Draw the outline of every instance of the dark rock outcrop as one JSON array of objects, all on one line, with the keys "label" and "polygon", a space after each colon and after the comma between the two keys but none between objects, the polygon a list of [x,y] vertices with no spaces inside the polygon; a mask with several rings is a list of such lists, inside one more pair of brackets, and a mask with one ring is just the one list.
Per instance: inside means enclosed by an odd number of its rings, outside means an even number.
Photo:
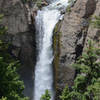
[{"label": "dark rock outcrop", "polygon": [[22,80],[24,80],[25,85],[25,89],[24,93],[25,95],[30,97],[31,98],[32,98],[33,92],[33,86],[34,74],[33,76],[35,63],[36,56],[35,58],[36,54],[36,52],[35,48],[36,50],[35,35],[35,29],[34,25],[30,24],[29,26],[28,17],[28,12],[25,6],[21,1],[22,0],[0,0],[0,14],[4,14],[3,21],[2,19],[2,24],[8,27],[8,30],[6,35],[4,37],[6,38],[4,38],[6,42],[11,42],[12,44],[12,46],[10,48],[10,52],[12,56],[18,58],[21,62],[21,67],[19,72]]}]

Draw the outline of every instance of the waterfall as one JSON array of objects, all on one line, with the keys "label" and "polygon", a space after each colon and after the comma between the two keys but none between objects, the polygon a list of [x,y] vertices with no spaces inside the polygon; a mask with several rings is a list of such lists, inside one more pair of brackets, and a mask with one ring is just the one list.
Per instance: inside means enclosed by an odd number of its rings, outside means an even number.
[{"label": "waterfall", "polygon": [[34,87],[34,91],[33,100],[40,100],[40,98],[45,92],[45,90],[49,90],[51,94],[52,100],[53,100],[53,96],[54,92],[53,87],[53,71],[52,64],[53,58],[52,41],[53,32],[54,28],[57,23],[61,18],[62,17],[61,12],[65,10],[68,4],[68,0],[52,0],[53,2],[47,6],[42,8],[42,10],[39,10],[37,13],[37,15],[35,19],[36,25],[36,34],[38,54],[37,60],[35,68],[35,74]]}]

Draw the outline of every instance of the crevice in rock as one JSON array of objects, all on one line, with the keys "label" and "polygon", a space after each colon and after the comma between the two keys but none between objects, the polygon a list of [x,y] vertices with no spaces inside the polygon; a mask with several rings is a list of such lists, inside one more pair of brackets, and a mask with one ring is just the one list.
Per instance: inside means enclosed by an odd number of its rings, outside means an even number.
[{"label": "crevice in rock", "polygon": [[76,59],[81,55],[83,50],[83,46],[80,44],[78,45],[77,45],[75,49],[76,53],[76,58],[74,59]]},{"label": "crevice in rock", "polygon": [[76,37],[77,37],[75,44],[76,44],[75,49],[75,56],[76,54],[75,59],[75,63],[79,56],[80,57],[82,55],[84,46],[85,44],[85,42],[87,35],[89,24],[88,24],[84,27],[83,28],[81,31],[81,32],[78,33]]}]

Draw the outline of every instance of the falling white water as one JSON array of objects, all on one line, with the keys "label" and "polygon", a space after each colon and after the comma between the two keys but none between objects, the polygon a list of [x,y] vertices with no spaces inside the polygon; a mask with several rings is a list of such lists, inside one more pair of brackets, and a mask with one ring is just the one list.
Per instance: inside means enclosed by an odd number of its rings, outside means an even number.
[{"label": "falling white water", "polygon": [[52,0],[53,2],[47,6],[43,8],[37,12],[37,15],[35,19],[36,23],[36,25],[37,37],[36,35],[37,43],[38,55],[37,62],[35,68],[35,74],[34,89],[34,93],[33,100],[40,100],[41,96],[45,93],[45,90],[49,90],[51,94],[52,100],[53,100],[54,93],[53,88],[53,73],[52,66],[53,56],[52,45],[52,41],[53,31],[56,24],[60,19],[62,17],[61,12],[65,10],[68,4],[68,0]]}]

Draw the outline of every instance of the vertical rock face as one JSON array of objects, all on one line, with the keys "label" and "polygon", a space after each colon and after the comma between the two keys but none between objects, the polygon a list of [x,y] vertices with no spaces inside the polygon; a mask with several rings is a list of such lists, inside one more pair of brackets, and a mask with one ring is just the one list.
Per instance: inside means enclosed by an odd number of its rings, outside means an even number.
[{"label": "vertical rock face", "polygon": [[[85,43],[84,50],[88,45],[88,40],[94,40],[95,42],[95,46],[97,47],[99,43],[100,45],[100,29],[96,28],[95,28],[91,25],[90,25],[87,32],[87,35]],[[98,0],[96,5],[96,9],[93,15],[91,16],[100,16],[100,0]],[[94,20],[94,19],[95,18],[91,19]]]},{"label": "vertical rock face", "polygon": [[[89,30],[91,30],[92,29],[88,28],[89,26],[89,18],[93,15],[96,10],[100,10],[99,7],[99,0],[98,2],[95,0],[77,0],[73,7],[71,8],[71,12],[66,12],[64,18],[64,19],[61,24],[60,33],[61,33],[60,40],[60,51],[58,68],[56,69],[57,75],[56,74],[57,86],[57,91],[58,89],[57,95],[61,93],[62,90],[65,86],[67,83],[69,86],[73,85],[73,81],[75,74],[75,70],[71,67],[71,63],[72,64],[76,61],[77,57],[78,57],[82,54],[84,46],[86,42],[87,35],[90,35]],[[94,34],[96,35],[95,32]]]},{"label": "vertical rock face", "polygon": [[11,52],[12,56],[17,57],[19,59],[20,59],[22,65],[19,72],[21,76],[21,79],[24,80],[25,85],[25,89],[24,94],[27,96],[32,97],[33,78],[34,80],[33,74],[35,62],[35,57],[36,59],[35,54],[36,54],[35,51],[35,29],[33,25],[31,27],[31,25],[29,26],[27,18],[27,11],[25,7],[22,3],[21,0],[0,0],[0,14],[4,14],[3,21],[2,19],[2,24],[8,27],[7,35],[5,37],[5,41],[10,41],[12,43],[12,47],[9,49],[11,49],[10,54]]}]

